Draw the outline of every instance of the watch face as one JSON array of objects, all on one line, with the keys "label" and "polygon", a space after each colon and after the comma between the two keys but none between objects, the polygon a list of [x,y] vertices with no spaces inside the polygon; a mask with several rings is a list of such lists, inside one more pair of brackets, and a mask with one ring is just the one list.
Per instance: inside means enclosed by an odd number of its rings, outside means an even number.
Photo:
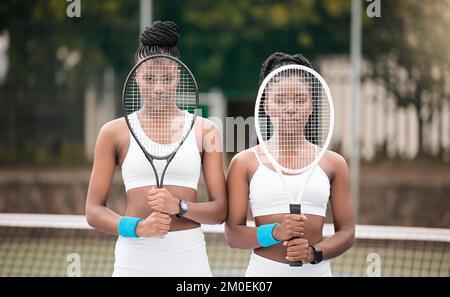
[{"label": "watch face", "polygon": [[188,210],[188,205],[186,201],[182,200],[180,200],[180,205],[179,203],[180,208],[180,212],[177,214],[175,215],[179,218],[183,216]]}]

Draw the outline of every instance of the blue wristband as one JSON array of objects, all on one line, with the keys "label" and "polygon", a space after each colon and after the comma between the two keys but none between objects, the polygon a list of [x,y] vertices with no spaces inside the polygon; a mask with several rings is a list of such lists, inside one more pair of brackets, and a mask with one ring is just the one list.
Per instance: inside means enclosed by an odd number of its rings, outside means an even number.
[{"label": "blue wristband", "polygon": [[118,232],[121,236],[131,238],[138,238],[140,237],[136,235],[135,230],[138,223],[143,219],[140,218],[123,216],[119,222],[118,227]]},{"label": "blue wristband", "polygon": [[259,226],[257,230],[257,239],[261,246],[264,247],[269,247],[276,244],[280,243],[281,241],[275,239],[272,234],[274,228],[280,224],[274,223],[272,224],[268,224]]}]

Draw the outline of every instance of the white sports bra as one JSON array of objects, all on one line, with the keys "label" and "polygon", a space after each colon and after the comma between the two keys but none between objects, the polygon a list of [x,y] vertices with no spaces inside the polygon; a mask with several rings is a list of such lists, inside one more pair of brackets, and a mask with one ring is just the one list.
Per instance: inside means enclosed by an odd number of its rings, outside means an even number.
[{"label": "white sports bra", "polygon": [[[254,217],[275,214],[286,213],[290,213],[289,206],[289,199],[278,174],[263,164],[254,147],[253,151],[259,163],[259,165],[250,182],[249,189],[249,204]],[[325,217],[326,213],[327,204],[330,194],[330,182],[328,177],[319,165],[314,170],[305,190],[301,202],[301,207],[302,213],[317,215]],[[287,185],[293,197],[297,197],[301,187],[306,181],[307,174],[301,174],[299,175],[288,175],[284,176]]]},{"label": "white sports bra", "polygon": [[[165,185],[171,185],[180,186],[197,189],[201,168],[201,159],[196,140],[195,127],[190,132],[188,136],[173,158],[166,171],[163,183]],[[150,164],[130,131],[130,142],[129,147],[121,168],[122,176],[126,191],[140,187],[156,185],[155,174]],[[157,170],[159,178],[166,163],[166,160],[153,160],[155,166]]]}]

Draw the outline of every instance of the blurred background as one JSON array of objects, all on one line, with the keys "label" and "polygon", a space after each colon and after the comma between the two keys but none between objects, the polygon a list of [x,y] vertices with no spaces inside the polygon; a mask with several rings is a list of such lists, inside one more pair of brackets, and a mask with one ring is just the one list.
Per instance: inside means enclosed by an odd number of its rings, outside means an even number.
[{"label": "blurred background", "polygon": [[[108,121],[121,116],[121,90],[127,74],[133,65],[140,29],[156,20],[171,20],[177,23],[181,32],[179,47],[182,59],[192,71],[199,85],[203,115],[222,122],[226,166],[236,153],[254,144],[252,116],[257,92],[261,64],[272,52],[303,53],[327,81],[334,98],[336,120],[331,149],[343,155],[351,168],[354,204],[360,228],[361,243],[345,254],[333,269],[343,275],[450,275],[450,36],[450,1],[389,0],[369,1],[347,0],[231,1],[120,0],[98,1],[40,0],[24,3],[18,0],[0,1],[0,214],[0,275],[69,275],[68,265],[81,254],[81,275],[110,275],[114,238],[88,229],[83,219],[94,146],[99,129]],[[248,256],[248,252],[231,250],[223,242],[222,230],[212,228],[208,250],[215,275],[241,275]],[[121,214],[125,212],[125,191],[118,167],[108,201],[109,207]],[[244,119],[243,124],[225,121],[225,116]],[[204,187],[199,185],[199,200],[207,200]],[[421,258],[420,267],[412,263]],[[332,223],[330,211],[326,222]],[[383,237],[381,244],[374,239]]]}]

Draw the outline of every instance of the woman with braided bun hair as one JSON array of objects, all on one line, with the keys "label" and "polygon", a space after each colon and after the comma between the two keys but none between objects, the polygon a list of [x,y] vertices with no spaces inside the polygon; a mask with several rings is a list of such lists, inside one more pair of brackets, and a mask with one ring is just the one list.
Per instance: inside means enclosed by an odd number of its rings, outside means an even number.
[{"label": "woman with braided bun hair", "polygon": [[[272,277],[331,276],[331,268],[328,260],[338,256],[351,247],[354,239],[354,219],[351,199],[349,171],[345,159],[335,152],[326,151],[313,173],[303,195],[302,204],[302,214],[290,214],[289,205],[285,189],[278,175],[263,151],[260,144],[235,155],[230,164],[227,176],[228,198],[228,213],[225,231],[227,243],[234,248],[253,250],[245,275],[251,277]],[[261,67],[260,85],[273,70],[285,65],[301,65],[311,68],[311,63],[303,56],[299,54],[292,55],[278,52],[268,57]],[[328,201],[331,205],[334,225],[336,233],[328,238],[322,236]],[[286,175],[285,183],[292,196],[297,195],[299,187],[304,181],[304,176]],[[248,207],[254,218],[256,227],[246,225]],[[278,98],[273,92],[267,94],[267,105],[274,104]],[[291,267],[288,263],[298,261],[304,262],[301,267]],[[287,111],[293,116],[301,112],[294,108]],[[314,125],[314,121],[308,121],[305,127]],[[305,96],[306,100],[312,96]]]},{"label": "woman with braided bun hair", "polygon": [[[211,121],[198,116],[191,131],[168,167],[165,175],[163,188],[157,188],[155,175],[148,161],[130,131],[123,117],[106,123],[100,130],[95,149],[93,167],[87,196],[86,217],[89,224],[96,229],[111,234],[119,235],[116,244],[113,276],[180,276],[197,277],[212,276],[208,260],[201,224],[220,224],[224,222],[227,210],[226,189],[219,133],[216,127]],[[180,58],[180,53],[177,47],[180,36],[179,27],[172,21],[157,21],[142,31],[139,38],[140,44],[135,55],[136,62],[151,55],[162,54]],[[135,219],[139,222],[135,226],[133,236],[124,236],[118,231],[119,223],[124,217],[114,212],[106,206],[114,171],[116,165],[120,166],[126,193],[127,205],[125,217]],[[208,202],[197,202],[197,185],[202,171],[208,196]]]}]

